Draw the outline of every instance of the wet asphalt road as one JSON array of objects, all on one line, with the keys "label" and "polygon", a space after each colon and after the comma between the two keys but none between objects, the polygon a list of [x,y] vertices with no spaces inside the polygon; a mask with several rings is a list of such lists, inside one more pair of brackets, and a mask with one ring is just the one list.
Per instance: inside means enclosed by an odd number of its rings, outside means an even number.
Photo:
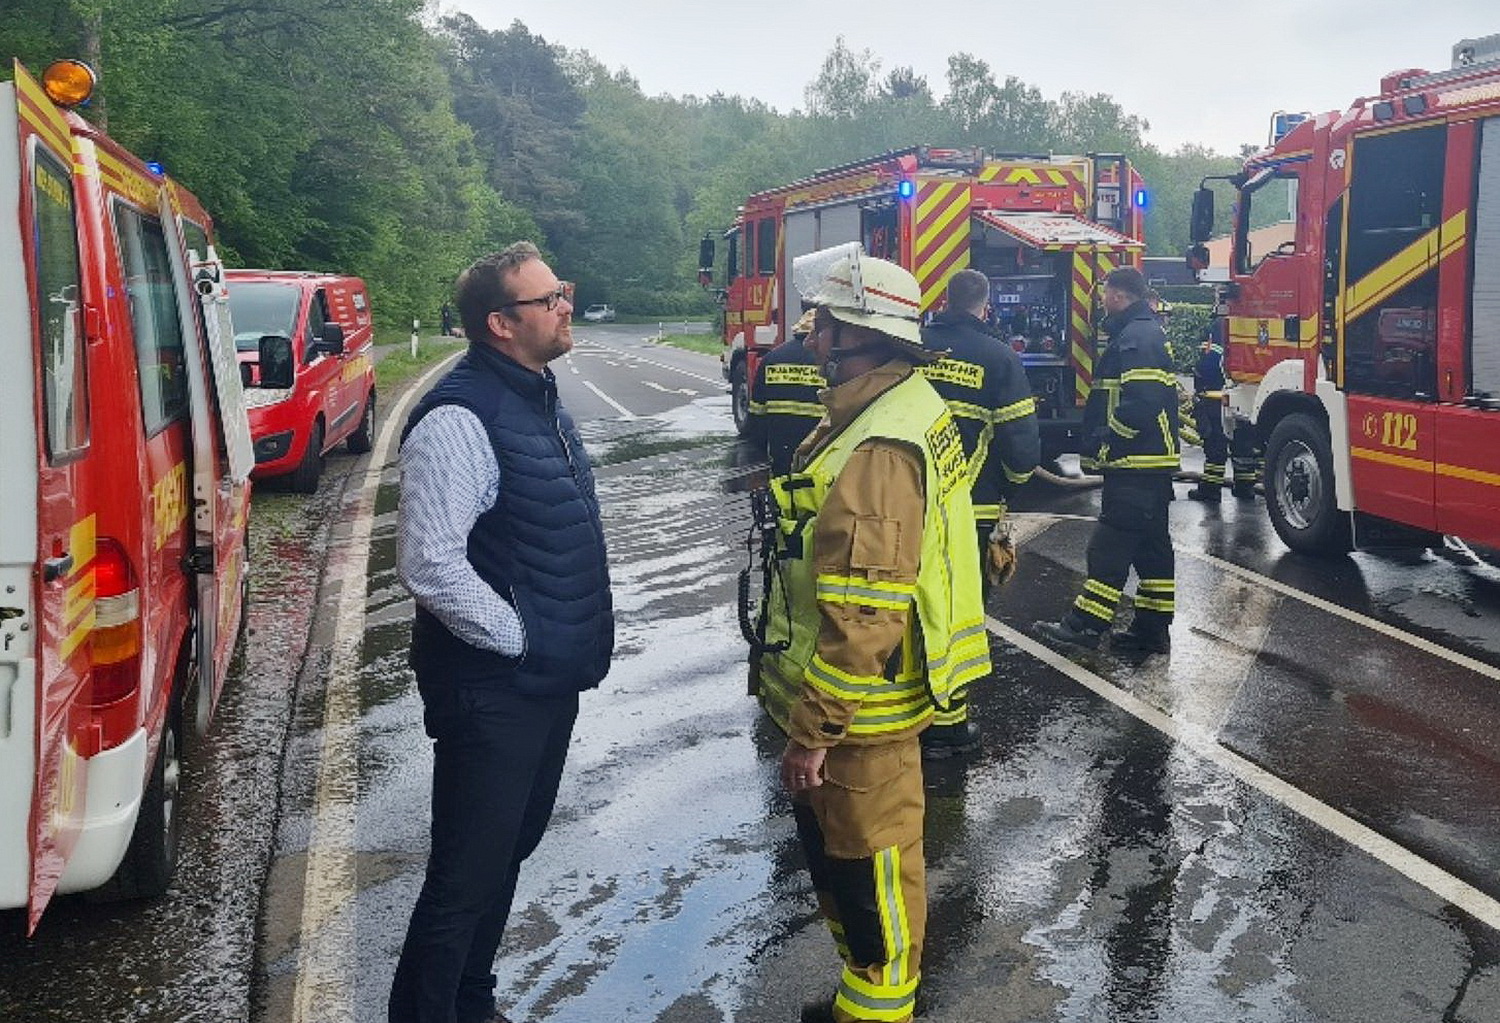
[{"label": "wet asphalt road", "polygon": [[[995,678],[974,696],[985,745],[975,757],[929,765],[929,944],[924,966],[927,1018],[939,1021],[1500,1021],[1500,873],[1500,571],[1456,557],[1360,554],[1324,564],[1286,553],[1255,504],[1173,505],[1179,608],[1172,657],[1131,661],[1104,651],[1067,661],[1028,641],[1025,626],[1063,611],[1079,582],[1096,492],[1033,487],[1016,507],[1023,552],[1019,576],[991,602]],[[616,666],[599,691],[586,695],[552,829],[523,874],[499,967],[501,1000],[512,1020],[771,1023],[831,989],[838,965],[814,905],[774,766],[781,742],[744,695],[744,656],[733,614],[734,576],[744,562],[745,480],[713,359],[640,344],[640,327],[578,327],[579,348],[555,368],[599,466],[621,629]],[[0,1020],[377,1020],[425,857],[429,754],[404,649],[411,606],[393,575],[395,474],[375,472],[362,510],[363,461],[347,463],[309,503],[289,495],[258,495],[256,548],[247,664],[207,744],[189,758],[188,812],[200,818],[173,894],[145,908],[60,901],[30,944],[0,915]]]}]

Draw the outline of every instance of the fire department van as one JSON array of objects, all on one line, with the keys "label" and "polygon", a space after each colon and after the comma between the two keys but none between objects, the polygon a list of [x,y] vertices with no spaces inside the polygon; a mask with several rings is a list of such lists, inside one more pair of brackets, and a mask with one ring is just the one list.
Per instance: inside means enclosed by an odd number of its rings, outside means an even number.
[{"label": "fire department van", "polygon": [[53,894],[102,888],[121,898],[165,891],[174,870],[179,829],[178,788],[186,727],[206,728],[226,675],[241,620],[251,452],[226,297],[209,237],[211,221],[194,196],[53,100],[74,104],[88,96],[94,77],[84,65],[65,61],[43,76],[48,91],[17,64],[10,82],[0,82],[0,266],[0,436],[0,474],[7,496],[0,508],[0,908],[28,907],[32,931]]},{"label": "fire department van", "polygon": [[234,269],[228,271],[229,293],[255,451],[255,478],[287,475],[294,490],[311,494],[318,487],[325,453],[342,441],[353,454],[370,451],[376,401],[371,314],[365,284],[360,278],[307,272]]}]

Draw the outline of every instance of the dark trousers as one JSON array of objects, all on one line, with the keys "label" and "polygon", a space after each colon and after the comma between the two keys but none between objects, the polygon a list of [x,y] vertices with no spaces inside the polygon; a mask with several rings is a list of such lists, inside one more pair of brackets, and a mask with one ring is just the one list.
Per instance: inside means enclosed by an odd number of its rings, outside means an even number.
[{"label": "dark trousers", "polygon": [[1131,568],[1136,570],[1140,584],[1135,598],[1136,614],[1132,630],[1148,633],[1167,630],[1175,609],[1175,559],[1168,528],[1168,509],[1173,497],[1172,482],[1169,475],[1114,471],[1105,473],[1099,521],[1087,549],[1087,580],[1067,619],[1074,629],[1098,633],[1110,627]]},{"label": "dark trousers", "polygon": [[552,812],[578,707],[578,696],[528,697],[503,687],[455,686],[423,679],[419,672],[427,734],[434,740],[431,847],[425,880],[413,912],[391,990],[389,1023],[479,1023],[495,1014],[493,962],[508,918],[521,864],[537,847]]},{"label": "dark trousers", "polygon": [[1229,451],[1229,441],[1224,429],[1222,405],[1217,401],[1199,399],[1194,402],[1194,417],[1204,453],[1205,462],[1202,477],[1203,484],[1217,488],[1225,483],[1227,458]]}]

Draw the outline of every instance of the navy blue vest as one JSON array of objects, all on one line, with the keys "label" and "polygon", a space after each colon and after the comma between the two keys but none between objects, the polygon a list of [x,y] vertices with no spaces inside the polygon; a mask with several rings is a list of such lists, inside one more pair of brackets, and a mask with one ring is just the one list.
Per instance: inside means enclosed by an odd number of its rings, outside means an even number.
[{"label": "navy blue vest", "polygon": [[418,606],[413,632],[411,663],[422,675],[459,684],[502,684],[531,695],[563,695],[596,687],[608,671],[614,643],[614,626],[604,539],[590,464],[570,416],[559,402],[553,374],[532,372],[484,343],[471,343],[467,354],[417,405],[403,430],[402,441],[427,412],[441,405],[456,404],[471,410],[485,426],[501,471],[496,505],[479,517],[468,538],[467,557],[479,576],[517,609],[525,629],[525,651],[516,659],[476,648],[453,635],[433,614]]}]

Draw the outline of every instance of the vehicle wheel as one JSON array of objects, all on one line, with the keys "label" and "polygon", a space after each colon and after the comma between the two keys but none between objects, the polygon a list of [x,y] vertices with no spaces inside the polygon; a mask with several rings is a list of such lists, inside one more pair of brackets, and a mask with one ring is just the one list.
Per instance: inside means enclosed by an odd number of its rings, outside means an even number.
[{"label": "vehicle wheel", "polygon": [[748,386],[744,361],[739,361],[732,366],[730,378],[733,419],[738,433],[744,435],[748,427],[749,411]]},{"label": "vehicle wheel", "polygon": [[376,399],[376,394],[372,387],[365,402],[358,427],[347,439],[347,450],[353,454],[362,454],[371,451],[374,428],[374,422]]},{"label": "vehicle wheel", "polygon": [[324,459],[322,451],[324,434],[322,422],[315,422],[301,461],[291,475],[290,480],[291,487],[296,492],[310,494],[316,492],[323,468]]},{"label": "vehicle wheel", "polygon": [[1326,429],[1311,416],[1293,413],[1280,421],[1272,432],[1267,448],[1265,467],[1265,486],[1267,506],[1275,530],[1288,547],[1301,553],[1330,556],[1342,554],[1350,550],[1352,537],[1349,516],[1336,507],[1330,439]]},{"label": "vehicle wheel", "polygon": [[[163,732],[142,799],[128,849],[114,876],[94,896],[105,901],[159,897],[167,891],[176,869],[180,839],[179,800],[182,765],[182,724],[181,701],[183,677],[180,669],[176,688],[164,722]],[[181,657],[191,658],[186,649]]]}]

